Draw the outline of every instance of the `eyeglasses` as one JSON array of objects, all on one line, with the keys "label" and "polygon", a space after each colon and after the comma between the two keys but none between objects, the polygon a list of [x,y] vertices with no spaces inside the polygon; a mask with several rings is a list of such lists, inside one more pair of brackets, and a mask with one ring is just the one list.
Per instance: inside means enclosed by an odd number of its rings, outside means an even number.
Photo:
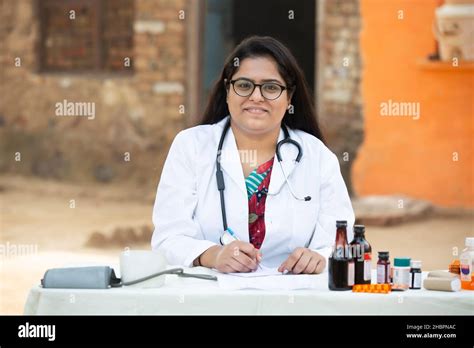
[{"label": "eyeglasses", "polygon": [[260,92],[265,99],[270,100],[274,100],[280,97],[284,90],[287,90],[288,88],[273,82],[271,82],[260,84],[253,83],[252,81],[245,79],[237,79],[229,81],[232,85],[235,93],[242,97],[247,97],[253,94],[254,91],[257,86],[260,87]]}]

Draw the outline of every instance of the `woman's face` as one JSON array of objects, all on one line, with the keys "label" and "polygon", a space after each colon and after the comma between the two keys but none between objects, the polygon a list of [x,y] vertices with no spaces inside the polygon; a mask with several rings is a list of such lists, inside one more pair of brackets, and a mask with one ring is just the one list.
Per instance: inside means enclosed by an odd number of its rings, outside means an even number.
[{"label": "woman's face", "polygon": [[[278,98],[273,100],[269,100],[263,97],[260,88],[256,87],[251,95],[244,97],[240,96],[235,92],[234,88],[230,83],[227,94],[227,101],[233,125],[239,128],[240,131],[253,135],[261,135],[270,132],[276,128],[280,128],[281,122],[290,103],[291,96],[288,95],[288,91],[284,90]],[[240,62],[240,67],[236,73],[231,77],[231,80],[244,79],[260,84],[270,82],[274,82],[282,86],[288,87],[278,71],[276,62],[271,57],[257,57],[253,58],[246,58]],[[272,88],[267,88],[268,94],[272,93]],[[248,88],[249,85],[244,82],[244,87]]]}]

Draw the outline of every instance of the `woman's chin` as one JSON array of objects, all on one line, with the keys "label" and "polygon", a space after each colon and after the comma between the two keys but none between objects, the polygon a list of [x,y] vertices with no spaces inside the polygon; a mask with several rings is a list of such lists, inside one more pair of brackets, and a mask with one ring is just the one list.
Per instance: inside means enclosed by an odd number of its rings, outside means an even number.
[{"label": "woman's chin", "polygon": [[275,127],[275,121],[267,111],[262,115],[254,115],[248,112],[243,111],[239,116],[234,118],[236,126],[246,133],[254,135],[264,134],[272,131]]},{"label": "woman's chin", "polygon": [[255,134],[268,132],[267,131],[271,128],[271,124],[268,122],[268,118],[267,120],[257,119],[246,119],[244,122],[244,127],[247,132]]}]

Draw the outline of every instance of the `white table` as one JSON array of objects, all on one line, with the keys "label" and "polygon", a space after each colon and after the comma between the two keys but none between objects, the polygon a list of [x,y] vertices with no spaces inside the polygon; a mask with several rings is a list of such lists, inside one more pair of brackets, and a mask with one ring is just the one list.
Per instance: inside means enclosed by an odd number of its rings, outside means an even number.
[{"label": "white table", "polygon": [[[474,315],[474,291],[446,292],[422,290],[411,290],[386,294],[375,294],[329,291],[327,285],[327,273],[314,275],[316,287],[312,289],[290,290],[259,290],[247,289],[231,291],[220,289],[217,282],[192,278],[179,278],[174,275],[168,275],[163,287],[152,289],[146,289],[135,287],[128,287],[99,290],[47,289],[36,286],[31,289],[24,310],[26,315],[65,315],[69,314],[88,315],[124,314],[169,315],[252,315],[256,314],[273,315],[444,315]],[[199,267],[185,271],[189,272],[215,274],[212,270]]]}]

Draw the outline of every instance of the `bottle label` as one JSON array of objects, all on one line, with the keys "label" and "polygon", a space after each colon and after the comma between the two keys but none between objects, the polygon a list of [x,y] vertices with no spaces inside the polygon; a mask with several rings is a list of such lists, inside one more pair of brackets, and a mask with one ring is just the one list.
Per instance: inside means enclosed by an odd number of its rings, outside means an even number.
[{"label": "bottle label", "polygon": [[469,258],[462,258],[460,261],[460,267],[461,281],[471,281],[472,266],[471,261]]},{"label": "bottle label", "polygon": [[413,273],[412,276],[413,277],[412,282],[412,288],[416,288],[417,289],[421,288],[421,285],[422,273]]},{"label": "bottle label", "polygon": [[377,283],[380,284],[386,283],[386,277],[387,279],[386,272],[386,266],[384,265],[377,265]]},{"label": "bottle label", "polygon": [[349,286],[353,286],[354,284],[354,274],[355,276],[354,267],[354,262],[348,262],[348,284]]},{"label": "bottle label", "polygon": [[396,285],[408,288],[410,283],[410,273],[409,268],[405,267],[395,267],[393,270],[393,284]]},{"label": "bottle label", "polygon": [[364,260],[364,281],[367,281],[371,280],[371,261],[369,260]]},{"label": "bottle label", "polygon": [[371,254],[369,253],[365,253],[364,256],[364,281],[368,281],[371,280]]}]

